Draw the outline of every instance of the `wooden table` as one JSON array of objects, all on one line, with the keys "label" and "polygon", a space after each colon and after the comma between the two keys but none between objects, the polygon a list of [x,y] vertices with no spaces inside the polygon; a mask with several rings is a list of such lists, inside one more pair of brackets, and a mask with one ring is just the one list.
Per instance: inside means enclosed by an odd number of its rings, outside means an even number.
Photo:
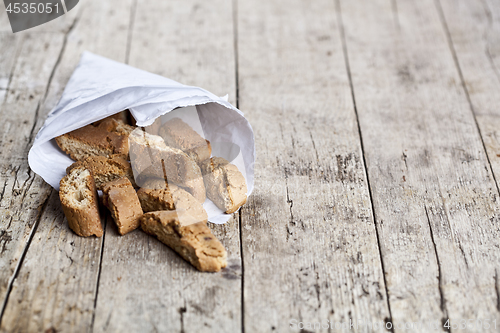
[{"label": "wooden table", "polygon": [[[449,323],[453,332],[500,332],[500,2],[492,0],[278,0],[188,0],[156,1],[134,0],[82,0],[76,8],[61,18],[28,31],[12,34],[2,5],[0,13],[0,332],[297,332],[301,326],[308,332],[440,332]],[[84,49],[225,96],[245,113],[255,131],[257,156],[255,190],[244,207],[225,225],[212,228],[228,250],[229,266],[218,274],[200,273],[165,246],[139,230],[120,238],[108,216],[104,221],[106,234],[101,238],[79,238],[68,228],[57,193],[28,167],[27,156],[35,135],[60,96]]]}]

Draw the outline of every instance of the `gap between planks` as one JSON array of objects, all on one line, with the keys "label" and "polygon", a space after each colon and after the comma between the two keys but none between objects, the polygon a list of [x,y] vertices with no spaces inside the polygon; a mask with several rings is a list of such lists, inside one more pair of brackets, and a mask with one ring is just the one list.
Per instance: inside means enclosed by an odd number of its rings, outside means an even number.
[{"label": "gap between planks", "polygon": [[[29,235],[28,240],[22,251],[22,253],[19,259],[13,274],[9,280],[5,297],[0,310],[0,325],[1,325],[4,313],[12,290],[13,284],[17,277],[34,236],[38,228],[40,221],[47,206],[50,196],[54,193],[53,189],[50,189],[46,198],[43,202],[35,223],[32,228]],[[36,128],[38,112],[41,105],[45,103],[50,86],[55,72],[59,66],[63,54],[67,44],[68,35],[72,32],[78,21],[80,13],[74,20],[64,35],[63,43],[57,59],[52,70],[42,99],[39,103],[35,115],[35,120],[29,136],[28,145],[32,144],[33,136],[35,128]],[[9,92],[10,83],[14,74],[15,64],[13,65],[11,73],[7,87],[5,92]],[[19,57],[20,47],[16,54],[15,63]]]},{"label": "gap between planks", "polygon": [[47,206],[50,197],[54,191],[52,188],[46,198],[42,204],[38,215],[36,221],[31,230],[26,244],[18,261],[14,271],[8,283],[7,290],[2,306],[0,309],[0,328],[2,321],[4,312],[7,306],[10,294],[12,290],[13,284],[17,277],[25,257],[29,247],[32,241],[44,212]]},{"label": "gap between planks", "polygon": [[466,98],[480,138],[489,167],[491,173],[497,190],[497,193],[500,197],[500,190],[491,162],[489,155],[486,148],[480,126],[479,126],[473,104],[472,103],[469,92],[466,86],[464,78],[458,59],[448,25],[445,18],[440,0],[434,0],[438,14],[446,36],[449,48],[453,58],[454,63],[461,81],[461,85],[465,94]]},{"label": "gap between planks", "polygon": [[[239,78],[238,43],[238,0],[232,0],[233,31],[234,54],[235,68],[235,74],[236,106],[239,110]],[[244,257],[242,227],[242,213],[243,207],[241,207],[238,213],[239,233],[240,249],[241,271],[241,332],[244,333],[245,332],[245,328],[244,321],[245,323],[244,290],[244,279],[245,275],[244,264]]]},{"label": "gap between planks", "polygon": [[[372,188],[370,181],[366,163],[364,143],[359,120],[358,110],[357,110],[355,94],[349,62],[348,52],[342,15],[340,0],[335,0],[336,13],[337,15],[340,35],[345,63],[351,94],[359,137],[361,149],[363,164],[364,175],[365,175],[368,188],[371,209],[373,216],[373,223],[374,223],[377,240],[377,245],[381,266],[384,282],[388,310],[390,317],[385,321],[393,323],[386,278],[386,274],[384,266],[384,259],[382,255],[380,244],[380,238],[378,230],[376,226],[377,222],[376,213],[374,208]],[[394,12],[395,16],[397,13],[397,9],[396,0],[392,0]],[[394,333],[394,329],[391,325],[390,331]],[[395,21],[399,29],[399,24],[397,20]]]}]

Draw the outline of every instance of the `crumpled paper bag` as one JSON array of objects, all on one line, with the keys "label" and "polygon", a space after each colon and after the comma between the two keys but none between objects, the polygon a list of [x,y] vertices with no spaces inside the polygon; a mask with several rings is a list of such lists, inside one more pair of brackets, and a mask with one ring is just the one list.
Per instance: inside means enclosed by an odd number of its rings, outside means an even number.
[{"label": "crumpled paper bag", "polygon": [[[237,166],[246,179],[249,196],[253,190],[254,180],[255,146],[252,128],[241,111],[234,107],[223,97],[219,97],[199,87],[187,86],[174,81],[88,52],[84,52],[79,63],[69,81],[58,104],[49,114],[43,126],[38,133],[28,156],[29,167],[58,191],[60,179],[66,174],[66,168],[74,162],[57,145],[54,138],[129,108],[138,126],[150,126],[158,117],[167,116],[173,110],[182,114],[185,109],[186,120],[193,119],[193,112],[200,123],[192,127],[213,144],[212,156],[224,157]],[[211,223],[226,223],[230,216],[222,211],[207,199],[204,205]]]}]

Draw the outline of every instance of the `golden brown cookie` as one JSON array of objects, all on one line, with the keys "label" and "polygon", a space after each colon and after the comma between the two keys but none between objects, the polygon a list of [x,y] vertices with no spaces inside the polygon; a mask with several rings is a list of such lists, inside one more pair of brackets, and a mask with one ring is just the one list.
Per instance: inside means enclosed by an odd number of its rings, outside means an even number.
[{"label": "golden brown cookie", "polygon": [[101,190],[105,184],[112,181],[125,176],[129,179],[135,188],[135,182],[130,164],[127,160],[125,155],[114,154],[108,157],[102,156],[91,156],[76,162],[67,168],[67,174],[75,167],[82,166],[89,170],[94,178],[96,189]]},{"label": "golden brown cookie", "polygon": [[104,234],[99,214],[98,202],[98,198],[93,178],[90,171],[81,166],[72,169],[69,174],[62,178],[60,182],[60,186],[59,195],[63,211],[68,221],[69,226],[77,235],[87,237],[93,235],[100,237]]},{"label": "golden brown cookie", "polygon": [[128,143],[128,135],[133,131],[134,127],[122,123],[113,119],[107,119],[95,127],[91,124],[60,136],[55,139],[59,147],[73,159],[77,161],[90,156],[108,156],[114,154],[121,154],[128,155],[129,146]]},{"label": "golden brown cookie", "polygon": [[180,150],[172,147],[167,146],[161,137],[153,135],[139,129],[137,129],[129,136],[130,146],[130,156],[135,179],[139,187],[143,187],[143,184],[150,179],[159,178],[165,179],[169,184],[173,183],[185,189],[189,192],[200,202],[204,202],[206,198],[205,189],[200,168],[190,157]]},{"label": "golden brown cookie", "polygon": [[174,250],[199,270],[206,272],[216,272],[227,266],[227,253],[220,241],[215,237],[205,223],[198,223],[187,225],[181,224],[175,211],[146,212],[141,218],[141,228],[147,233],[155,236],[162,242]]},{"label": "golden brown cookie", "polygon": [[93,123],[91,123],[95,126],[97,126],[104,121],[108,120],[109,119],[114,119],[125,124],[127,124],[129,123],[128,118],[128,110],[124,110],[124,111],[119,112],[110,116],[100,120]]},{"label": "golden brown cookie", "polygon": [[202,163],[201,167],[203,174],[207,197],[215,203],[215,205],[229,214],[233,213],[246,202],[247,197],[246,193],[247,189],[246,181],[241,173],[235,165],[231,164],[223,158],[217,157],[212,157],[212,158]]},{"label": "golden brown cookie", "polygon": [[103,203],[109,209],[121,236],[139,227],[140,224],[139,219],[143,213],[138,197],[130,181],[125,177],[121,178],[106,184],[103,189]]},{"label": "golden brown cookie", "polygon": [[211,146],[209,141],[205,139],[194,130],[189,125],[179,118],[173,118],[162,125],[158,133],[165,141],[167,145],[181,150],[184,152],[198,163],[200,163],[210,158],[211,152]]},{"label": "golden brown cookie", "polygon": [[144,212],[167,210],[177,210],[179,219],[183,224],[187,224],[201,222],[206,223],[208,219],[208,216],[202,204],[186,191],[173,184],[166,185],[165,182],[163,187],[158,186],[155,181],[151,181],[145,184],[144,187],[138,190],[137,194],[141,203],[142,208]]}]

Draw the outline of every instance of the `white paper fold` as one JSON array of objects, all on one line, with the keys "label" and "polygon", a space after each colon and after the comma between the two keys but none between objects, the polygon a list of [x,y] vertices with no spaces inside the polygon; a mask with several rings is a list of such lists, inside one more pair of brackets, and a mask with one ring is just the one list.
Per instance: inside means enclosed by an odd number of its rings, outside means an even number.
[{"label": "white paper fold", "polygon": [[[179,107],[196,106],[201,125],[205,138],[212,142],[220,143],[224,148],[224,143],[236,145],[240,150],[239,155],[233,160],[245,177],[249,196],[253,190],[255,153],[254,136],[251,126],[241,112],[227,101],[227,96],[219,97],[201,88],[183,85],[177,82],[88,52],[84,52],[78,65],[71,77],[58,104],[49,114],[43,126],[38,133],[28,156],[29,167],[58,191],[59,181],[65,174],[65,170],[73,161],[63,152],[58,147],[53,138],[114,114],[126,109],[130,110],[138,126],[147,126],[153,123],[155,119]],[[204,206],[207,210],[210,222],[223,223],[229,219],[229,215],[221,213],[211,202],[206,202]]]}]

